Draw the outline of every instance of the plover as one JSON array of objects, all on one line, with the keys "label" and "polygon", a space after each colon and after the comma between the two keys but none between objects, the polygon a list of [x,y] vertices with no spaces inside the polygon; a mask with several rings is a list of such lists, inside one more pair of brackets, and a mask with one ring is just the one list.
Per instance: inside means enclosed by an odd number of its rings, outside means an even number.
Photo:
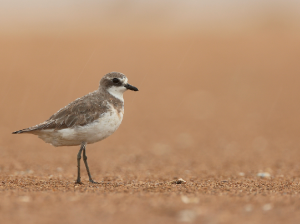
[{"label": "plover", "polygon": [[112,72],[107,74],[101,79],[99,87],[97,90],[77,99],[61,109],[44,122],[32,127],[13,132],[13,134],[28,133],[34,134],[46,142],[51,144],[54,146],[70,146],[81,145],[80,149],[77,156],[77,163],[78,171],[76,183],[81,184],[80,171],[80,165],[81,153],[83,156],[83,160],[91,183],[97,183],[92,179],[87,162],[86,149],[86,145],[100,141],[106,138],[115,132],[122,122],[124,111],[124,104],[123,93],[127,90],[139,91],[138,89],[128,83],[128,79],[124,74],[116,72]]}]

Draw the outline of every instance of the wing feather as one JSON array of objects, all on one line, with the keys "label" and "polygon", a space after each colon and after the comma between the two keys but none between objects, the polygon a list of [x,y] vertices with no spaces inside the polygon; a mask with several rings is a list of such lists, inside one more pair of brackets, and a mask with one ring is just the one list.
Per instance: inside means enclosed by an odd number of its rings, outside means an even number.
[{"label": "wing feather", "polygon": [[75,126],[83,126],[100,118],[103,113],[109,109],[108,102],[105,100],[100,100],[99,92],[95,91],[95,92],[89,94],[85,96],[74,101],[54,114],[46,121],[38,125],[28,128],[13,132],[14,134],[34,131],[48,129],[53,129],[58,130],[68,128],[72,128]]}]

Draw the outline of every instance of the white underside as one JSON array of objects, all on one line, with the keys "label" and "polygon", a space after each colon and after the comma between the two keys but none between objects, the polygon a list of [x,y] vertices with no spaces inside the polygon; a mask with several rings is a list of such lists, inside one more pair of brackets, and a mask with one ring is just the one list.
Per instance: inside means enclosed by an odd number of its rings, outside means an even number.
[{"label": "white underside", "polygon": [[33,133],[46,142],[51,144],[54,146],[66,146],[79,145],[83,142],[86,142],[88,144],[94,143],[102,140],[106,138],[115,132],[118,128],[122,122],[124,110],[120,114],[112,107],[111,110],[103,115],[97,120],[96,120],[90,124],[84,126],[80,126],[72,128],[69,128],[58,130],[51,129],[43,130]]}]

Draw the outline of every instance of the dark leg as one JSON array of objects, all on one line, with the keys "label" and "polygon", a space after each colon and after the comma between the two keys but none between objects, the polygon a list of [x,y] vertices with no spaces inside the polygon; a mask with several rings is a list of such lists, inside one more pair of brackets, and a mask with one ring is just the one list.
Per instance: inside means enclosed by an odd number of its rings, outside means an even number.
[{"label": "dark leg", "polygon": [[82,150],[86,148],[85,147],[86,143],[84,141],[81,145],[80,149],[77,156],[77,160],[78,174],[77,179],[75,183],[76,184],[82,184],[80,176],[80,162]]},{"label": "dark leg", "polygon": [[85,164],[86,169],[89,177],[89,181],[92,183],[98,184],[98,182],[93,181],[93,180],[90,173],[87,161],[86,150],[86,148],[84,144],[83,153],[83,160]]}]

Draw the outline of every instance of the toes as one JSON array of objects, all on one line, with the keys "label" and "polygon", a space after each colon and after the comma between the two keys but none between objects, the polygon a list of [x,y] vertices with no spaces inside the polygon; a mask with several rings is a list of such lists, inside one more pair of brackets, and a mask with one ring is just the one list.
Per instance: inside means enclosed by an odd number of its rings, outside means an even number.
[{"label": "toes", "polygon": [[92,183],[95,184],[101,184],[97,182],[92,180],[88,180]]}]

